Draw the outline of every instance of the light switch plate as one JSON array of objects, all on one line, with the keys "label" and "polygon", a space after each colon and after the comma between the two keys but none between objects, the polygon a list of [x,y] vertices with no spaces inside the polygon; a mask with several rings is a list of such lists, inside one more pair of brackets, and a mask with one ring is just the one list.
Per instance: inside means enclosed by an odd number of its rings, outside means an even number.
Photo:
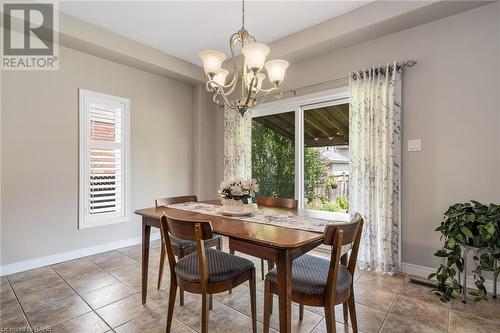
[{"label": "light switch plate", "polygon": [[421,151],[422,149],[421,143],[421,139],[410,139],[412,140],[408,140],[408,151],[410,152],[414,152]]}]

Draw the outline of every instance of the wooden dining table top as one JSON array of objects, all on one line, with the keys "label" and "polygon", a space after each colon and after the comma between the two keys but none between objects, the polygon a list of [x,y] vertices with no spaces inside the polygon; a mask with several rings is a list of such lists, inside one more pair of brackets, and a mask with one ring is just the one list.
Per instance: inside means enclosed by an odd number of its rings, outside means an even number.
[{"label": "wooden dining table top", "polygon": [[[286,249],[297,248],[307,244],[318,242],[318,245],[323,237],[322,233],[278,226],[269,224],[247,221],[241,219],[224,216],[212,215],[179,209],[172,207],[161,206],[135,210],[136,214],[154,219],[158,219],[164,214],[169,217],[194,221],[210,221],[214,232],[218,234],[232,238],[238,239],[274,247]],[[276,212],[290,216],[299,216],[301,212],[294,209],[280,208],[256,205],[259,211]],[[209,200],[200,202],[204,203],[220,205],[220,200]]]}]

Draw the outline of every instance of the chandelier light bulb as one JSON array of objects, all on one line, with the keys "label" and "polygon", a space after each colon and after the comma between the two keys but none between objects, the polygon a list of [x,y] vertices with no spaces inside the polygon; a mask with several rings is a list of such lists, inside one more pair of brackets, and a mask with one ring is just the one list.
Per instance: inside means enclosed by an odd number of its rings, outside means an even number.
[{"label": "chandelier light bulb", "polygon": [[251,42],[243,46],[241,50],[245,58],[246,63],[249,69],[255,72],[259,71],[263,68],[266,58],[270,51],[269,47],[264,44],[255,42]]},{"label": "chandelier light bulb", "polygon": [[[256,76],[256,82],[257,80],[256,87],[257,89],[261,89],[263,81],[264,81],[266,77],[264,73],[259,72]],[[246,81],[247,85],[250,85],[251,81],[254,76],[255,75],[251,72],[249,72],[246,77]],[[254,85],[255,87],[255,84]]]},{"label": "chandelier light bulb", "polygon": [[226,81],[226,78],[229,72],[225,69],[219,69],[214,76],[212,80],[214,81],[221,86],[224,86]]},{"label": "chandelier light bulb", "polygon": [[214,76],[218,73],[221,68],[222,63],[226,58],[225,54],[219,51],[215,50],[204,50],[199,53],[199,56],[203,63],[203,66],[206,74],[210,76]]},{"label": "chandelier light bulb", "polygon": [[278,85],[283,81],[286,71],[289,65],[290,64],[286,61],[281,59],[273,59],[275,60],[270,60],[266,62],[265,67],[267,71],[269,79],[273,84]]}]

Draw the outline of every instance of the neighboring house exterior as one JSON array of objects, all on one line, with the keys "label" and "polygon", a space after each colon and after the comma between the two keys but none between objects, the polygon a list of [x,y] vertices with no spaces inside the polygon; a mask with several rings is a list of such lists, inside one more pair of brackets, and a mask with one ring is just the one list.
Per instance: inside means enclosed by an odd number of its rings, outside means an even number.
[{"label": "neighboring house exterior", "polygon": [[337,147],[325,147],[321,152],[321,157],[325,160],[327,160],[331,166],[331,173],[335,176],[339,176],[343,174],[349,174],[349,155],[348,146],[341,146]]}]

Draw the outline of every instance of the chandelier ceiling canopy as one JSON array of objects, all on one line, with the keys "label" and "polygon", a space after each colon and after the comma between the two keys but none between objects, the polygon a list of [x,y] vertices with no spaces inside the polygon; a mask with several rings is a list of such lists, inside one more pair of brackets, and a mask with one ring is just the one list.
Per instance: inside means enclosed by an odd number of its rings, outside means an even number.
[{"label": "chandelier ceiling canopy", "polygon": [[[243,116],[250,108],[254,108],[261,104],[268,95],[272,93],[280,96],[282,92],[280,86],[283,81],[285,73],[289,65],[287,61],[280,59],[266,60],[270,50],[268,46],[262,43],[258,43],[256,39],[248,33],[245,27],[245,4],[242,0],[242,25],[241,29],[230,37],[229,43],[234,71],[233,76],[230,82],[226,84],[226,79],[229,73],[228,70],[221,68],[222,64],[226,58],[225,54],[216,50],[205,50],[200,52],[199,56],[203,63],[204,70],[207,76],[206,89],[213,94],[213,100],[216,104],[225,105],[232,109],[237,109]],[[243,55],[243,62],[240,70],[238,70],[235,54],[235,47],[241,43],[241,51]],[[229,96],[234,93],[239,81],[241,86],[241,93],[240,98],[232,99]],[[269,89],[263,89],[262,86],[266,78],[266,74],[263,71],[264,67],[267,72],[267,77],[273,86]],[[219,99],[222,98],[223,104]]]}]

